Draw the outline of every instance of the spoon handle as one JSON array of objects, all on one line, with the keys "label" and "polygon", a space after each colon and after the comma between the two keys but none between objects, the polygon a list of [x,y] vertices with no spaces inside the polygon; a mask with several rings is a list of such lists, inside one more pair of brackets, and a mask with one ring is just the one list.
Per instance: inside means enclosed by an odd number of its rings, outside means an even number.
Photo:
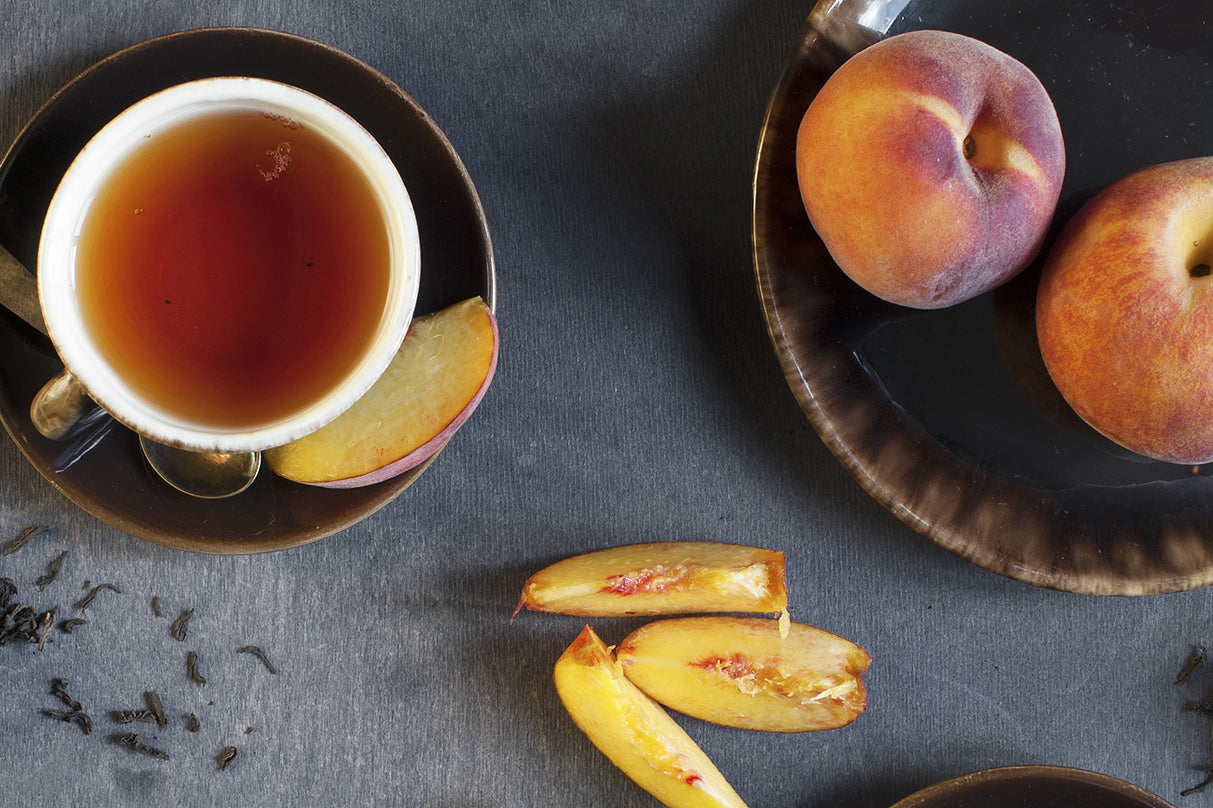
[{"label": "spoon handle", "polygon": [[[31,420],[39,433],[49,439],[57,440],[66,437],[80,420],[96,407],[77,380],[65,369],[48,381],[33,398],[30,409]],[[41,310],[36,278],[4,247],[0,245],[0,303],[42,334],[48,334]]]}]

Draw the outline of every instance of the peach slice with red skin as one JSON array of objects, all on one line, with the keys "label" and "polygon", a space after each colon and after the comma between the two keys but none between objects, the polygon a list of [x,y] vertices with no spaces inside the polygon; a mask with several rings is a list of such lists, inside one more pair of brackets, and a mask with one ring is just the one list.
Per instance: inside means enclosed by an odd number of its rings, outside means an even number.
[{"label": "peach slice with red skin", "polygon": [[598,749],[635,782],[669,808],[745,808],[745,804],[702,750],[658,704],[642,692],[621,673],[608,648],[587,625],[555,664],[554,677],[557,693],[575,723]]},{"label": "peach slice with red skin", "polygon": [[766,618],[723,616],[707,616],[660,620],[641,627],[626,638],[617,649],[616,660],[623,672],[638,688],[668,708],[710,722],[739,728],[789,733],[839,728],[852,722],[866,709],[867,697],[863,675],[872,660],[868,653],[855,643],[818,628],[791,622],[787,636],[782,638],[778,621]]},{"label": "peach slice with red skin", "polygon": [[524,586],[518,610],[527,609],[588,617],[682,614],[700,612],[783,612],[787,609],[786,558],[782,552],[749,546],[712,542],[662,542],[627,545],[587,553],[559,561],[534,574]]},{"label": "peach slice with red skin", "polygon": [[328,425],[291,443],[264,452],[267,464],[277,475],[298,482],[325,487],[350,488],[385,481],[420,465],[441,450],[477,407],[488,388],[496,368],[499,339],[495,315],[483,300],[476,296],[421,317],[414,318],[400,348],[382,376],[358,402]]}]

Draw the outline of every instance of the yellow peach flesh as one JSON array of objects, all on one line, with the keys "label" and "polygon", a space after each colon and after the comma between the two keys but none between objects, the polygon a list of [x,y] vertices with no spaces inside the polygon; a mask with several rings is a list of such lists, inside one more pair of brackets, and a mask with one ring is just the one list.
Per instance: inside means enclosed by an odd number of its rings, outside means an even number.
[{"label": "yellow peach flesh", "polygon": [[664,804],[673,808],[745,808],[745,804],[702,750],[665,711],[624,677],[602,640],[587,625],[556,663],[554,677],[557,693],[574,722],[600,751],[630,778]]},{"label": "yellow peach flesh", "polygon": [[461,301],[433,314],[414,319],[400,349],[383,375],[365,396],[330,424],[292,443],[265,452],[265,459],[272,470],[281,477],[304,483],[342,487],[378,482],[413,468],[440,450],[476,407],[492,379],[496,367],[498,340],[495,317],[480,297]]},{"label": "yellow peach flesh", "polygon": [[636,630],[618,647],[617,660],[624,673],[642,690],[667,707],[707,721],[741,728],[781,732],[801,732],[839,728],[852,722],[866,709],[867,697],[863,676],[872,658],[856,644],[815,627],[792,622],[786,637],[781,636],[778,620],[721,616],[680,618],[651,623]]},{"label": "yellow peach flesh", "polygon": [[580,616],[613,616],[675,614],[693,612],[783,612],[787,607],[784,553],[761,548],[712,542],[653,542],[609,548],[564,559],[536,573],[525,583],[519,607]]}]

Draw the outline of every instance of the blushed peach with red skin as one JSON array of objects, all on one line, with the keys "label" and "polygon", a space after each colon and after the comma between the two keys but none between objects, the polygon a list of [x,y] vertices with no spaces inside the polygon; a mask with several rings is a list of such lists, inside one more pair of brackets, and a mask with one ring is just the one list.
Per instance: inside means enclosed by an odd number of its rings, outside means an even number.
[{"label": "blushed peach with red skin", "polygon": [[1018,274],[1038,256],[1057,205],[1065,169],[1064,143],[1056,112],[1047,91],[1031,70],[1014,58],[978,40],[944,31],[911,31],[882,40],[848,59],[827,81],[808,108],[798,131],[796,162],[801,193],[808,217],[838,266],[861,287],[890,302],[919,309],[943,308],[976,297]]},{"label": "blushed peach with red skin", "polygon": [[1042,357],[1057,388],[1079,416],[1109,439],[1145,457],[1181,464],[1213,463],[1213,459],[1213,298],[1213,156],[1176,161],[1141,169],[1113,183],[1090,201],[1069,221],[1050,250],[1037,293],[1036,326]]}]

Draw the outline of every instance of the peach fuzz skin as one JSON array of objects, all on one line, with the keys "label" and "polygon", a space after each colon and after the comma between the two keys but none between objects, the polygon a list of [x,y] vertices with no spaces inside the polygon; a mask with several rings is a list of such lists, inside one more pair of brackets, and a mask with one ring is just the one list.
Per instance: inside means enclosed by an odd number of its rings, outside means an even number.
[{"label": "peach fuzz skin", "polygon": [[1140,455],[1173,463],[1200,464],[1213,461],[1213,422],[1208,413],[1213,400],[1213,278],[1208,275],[1213,256],[1213,157],[1201,157],[1144,168],[1110,185],[1078,211],[1050,250],[1037,294],[1037,329],[1042,355],[1055,385],[1078,415],[1106,437]]},{"label": "peach fuzz skin", "polygon": [[796,161],[802,199],[811,222],[839,267],[860,286],[891,303],[922,309],[942,308],[973,298],[1013,277],[1037,257],[1054,214],[1065,170],[1064,143],[1052,100],[1035,75],[1019,61],[975,39],[943,31],[912,31],[880,41],[847,60],[826,83],[810,105],[798,130]]}]

